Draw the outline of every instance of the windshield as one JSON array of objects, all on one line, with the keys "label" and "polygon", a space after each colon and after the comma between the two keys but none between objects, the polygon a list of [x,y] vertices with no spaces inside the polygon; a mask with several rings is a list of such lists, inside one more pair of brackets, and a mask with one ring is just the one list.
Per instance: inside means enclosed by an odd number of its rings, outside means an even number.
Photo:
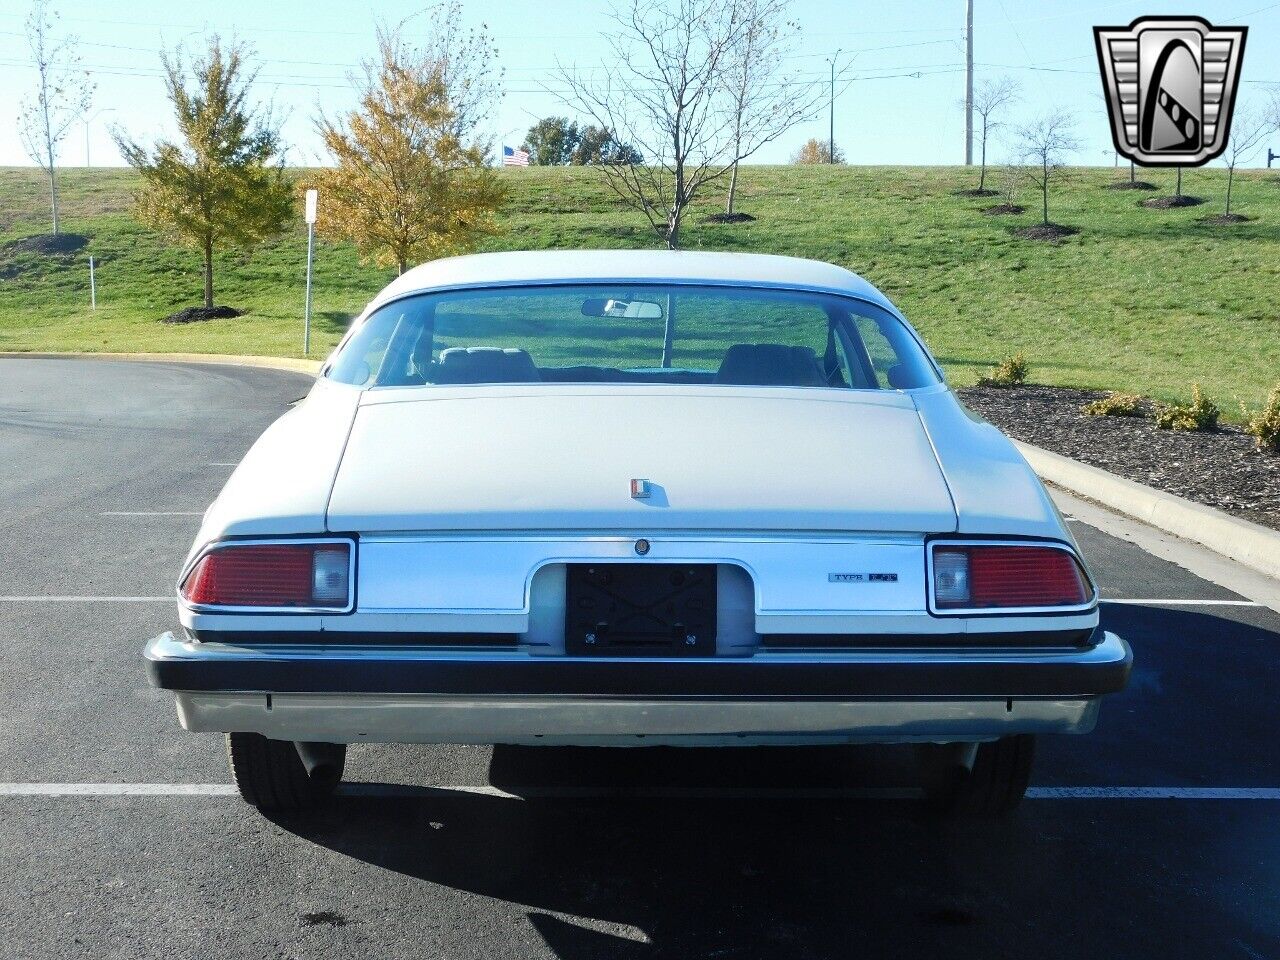
[{"label": "windshield", "polygon": [[327,375],[335,381],[364,386],[388,386],[517,383],[677,383],[853,389],[906,389],[934,384],[939,380],[925,353],[902,322],[883,309],[856,299],[817,293],[742,288],[613,284],[515,287],[420,294],[395,301],[373,311],[334,356]]}]

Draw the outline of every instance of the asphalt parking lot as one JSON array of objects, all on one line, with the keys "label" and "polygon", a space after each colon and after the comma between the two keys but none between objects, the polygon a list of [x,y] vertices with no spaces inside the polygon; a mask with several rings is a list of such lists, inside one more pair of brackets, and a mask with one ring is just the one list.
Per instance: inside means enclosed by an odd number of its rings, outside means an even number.
[{"label": "asphalt parking lot", "polygon": [[31,957],[686,957],[1280,957],[1280,615],[1080,523],[1076,530],[1107,599],[1103,623],[1132,643],[1137,661],[1128,690],[1108,701],[1092,736],[1042,740],[1032,796],[1009,822],[941,824],[908,797],[903,758],[893,750],[596,751],[367,747],[350,752],[347,793],[307,820],[269,820],[231,796],[220,737],[180,732],[169,697],[147,687],[140,654],[143,640],[174,625],[171,584],[204,509],[254,437],[308,388],[303,376],[231,367],[44,360],[0,360],[0,683],[0,958]]}]

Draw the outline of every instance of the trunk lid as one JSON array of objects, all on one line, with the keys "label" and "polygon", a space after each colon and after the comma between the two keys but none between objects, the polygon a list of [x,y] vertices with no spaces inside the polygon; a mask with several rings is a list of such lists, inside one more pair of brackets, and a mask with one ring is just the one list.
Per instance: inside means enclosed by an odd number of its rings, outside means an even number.
[{"label": "trunk lid", "polygon": [[[328,511],[328,529],[342,532],[545,530],[628,531],[679,530],[948,532],[956,528],[956,512],[937,460],[911,399],[903,394],[744,388],[539,387],[415,388],[365,393],[332,489]],[[650,480],[651,496],[641,500],[631,496],[631,479]]]}]

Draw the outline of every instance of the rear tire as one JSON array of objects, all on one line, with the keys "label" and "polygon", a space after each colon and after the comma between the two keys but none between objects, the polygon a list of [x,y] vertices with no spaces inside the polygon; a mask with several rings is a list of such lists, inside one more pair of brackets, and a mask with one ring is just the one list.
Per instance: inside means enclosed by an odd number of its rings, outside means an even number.
[{"label": "rear tire", "polygon": [[1035,736],[1028,734],[1019,734],[976,745],[971,766],[952,760],[940,759],[945,756],[956,757],[955,753],[935,755],[931,767],[926,768],[926,794],[938,812],[953,816],[1004,816],[1015,810],[1025,795],[1029,782],[1034,758]]},{"label": "rear tire", "polygon": [[327,762],[309,772],[294,742],[270,739],[257,733],[227,733],[226,744],[231,774],[241,797],[247,802],[261,809],[287,812],[308,809],[330,794],[341,780],[345,759],[346,745],[324,744]]}]

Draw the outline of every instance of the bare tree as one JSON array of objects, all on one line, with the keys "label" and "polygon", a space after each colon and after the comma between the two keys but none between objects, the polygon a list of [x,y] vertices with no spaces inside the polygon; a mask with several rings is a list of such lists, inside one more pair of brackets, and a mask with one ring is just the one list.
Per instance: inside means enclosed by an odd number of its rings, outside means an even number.
[{"label": "bare tree", "polygon": [[738,12],[743,24],[725,70],[726,91],[733,116],[732,161],[725,213],[733,216],[740,161],[796,124],[813,116],[822,103],[822,85],[806,82],[797,72],[784,72],[784,62],[799,31],[798,23],[784,19],[790,0],[740,0]]},{"label": "bare tree", "polygon": [[980,181],[976,191],[982,196],[985,192],[986,162],[989,137],[1002,123],[995,118],[999,113],[1018,99],[1020,87],[1016,80],[1006,76],[991,80],[983,80],[974,91],[973,108],[980,120]]},{"label": "bare tree", "polygon": [[1074,119],[1069,113],[1060,110],[1045,114],[1017,128],[1017,137],[1023,159],[1031,165],[1027,176],[1042,192],[1042,218],[1044,226],[1049,226],[1048,201],[1051,182],[1063,165],[1068,154],[1079,149],[1079,143],[1074,134]]},{"label": "bare tree", "polygon": [[35,0],[26,21],[25,30],[38,78],[34,95],[25,97],[20,104],[18,122],[19,137],[28,155],[47,175],[49,182],[53,234],[59,233],[59,215],[56,170],[58,147],[74,122],[87,111],[92,99],[93,85],[87,74],[80,70],[75,37],[56,37],[55,30],[58,17],[49,0]]},{"label": "bare tree", "polygon": [[806,98],[769,92],[780,99],[762,99],[757,92],[762,74],[754,65],[750,67],[748,104],[739,115],[729,94],[751,20],[743,11],[748,8],[776,10],[779,5],[732,0],[628,0],[628,5],[614,14],[616,29],[607,39],[611,54],[597,80],[585,79],[572,69],[561,68],[561,78],[570,91],[563,98],[622,143],[631,144],[638,153],[598,167],[615,193],[645,216],[671,249],[678,249],[683,216],[701,188],[722,175],[804,117]]},{"label": "bare tree", "polygon": [[1224,157],[1228,172],[1224,216],[1230,217],[1234,173],[1237,165],[1252,158],[1263,141],[1280,126],[1280,94],[1267,110],[1237,110],[1234,114]]}]

